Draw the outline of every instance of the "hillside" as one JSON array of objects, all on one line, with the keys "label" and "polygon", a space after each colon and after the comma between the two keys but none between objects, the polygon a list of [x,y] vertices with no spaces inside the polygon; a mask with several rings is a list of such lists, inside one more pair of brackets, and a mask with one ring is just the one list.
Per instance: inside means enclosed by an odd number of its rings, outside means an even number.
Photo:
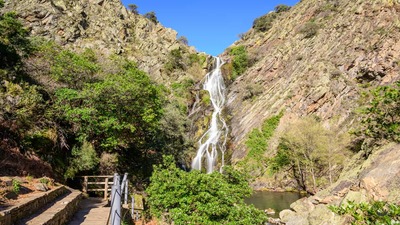
[{"label": "hillside", "polygon": [[[394,137],[377,141],[370,138],[369,128],[365,128],[365,109],[373,104],[371,91],[379,87],[392,86],[399,92],[398,82],[400,78],[400,5],[394,1],[307,0],[303,0],[290,9],[282,7],[255,20],[252,28],[222,54],[223,59],[227,62],[224,69],[226,78],[231,82],[228,93],[227,108],[231,129],[231,162],[234,166],[251,174],[253,188],[278,190],[296,188],[300,188],[317,195],[293,204],[290,208],[281,215],[282,221],[288,224],[323,224],[329,220],[333,224],[346,224],[350,221],[337,216],[327,209],[326,204],[340,205],[350,199],[357,203],[368,200],[383,200],[398,203],[399,180],[395,174],[399,174],[397,153],[400,147],[389,142],[398,142],[398,128]],[[393,107],[398,110],[398,94],[393,94]],[[393,115],[394,127],[398,127],[398,115]],[[391,114],[380,104],[382,115]],[[297,149],[304,149],[303,153]]]},{"label": "hillside", "polygon": [[[112,54],[117,54],[125,56],[129,59],[138,63],[139,68],[151,75],[155,80],[165,82],[170,81],[171,76],[166,72],[163,66],[168,62],[168,56],[171,50],[179,49],[187,55],[196,53],[195,49],[177,40],[179,34],[174,30],[170,28],[166,28],[159,23],[155,23],[140,15],[136,15],[125,8],[119,0],[85,0],[79,1],[57,0],[6,1],[4,11],[15,11],[19,18],[23,20],[24,24],[29,30],[31,35],[45,37],[52,40],[61,45],[69,48],[78,50],[86,48],[95,49],[100,54],[106,57]],[[202,78],[202,69],[187,73],[188,76],[196,78]]]},{"label": "hillside", "polygon": [[[145,17],[134,13],[125,8],[119,0],[85,0],[81,1],[53,0],[12,1],[6,0],[0,14],[3,21],[0,28],[6,30],[0,40],[5,52],[0,55],[5,60],[11,62],[0,66],[1,84],[1,109],[0,113],[2,160],[2,167],[7,168],[6,175],[29,174],[37,176],[53,174],[59,178],[66,175],[69,165],[77,158],[77,149],[86,148],[89,158],[89,162],[76,162],[76,164],[89,163],[78,171],[103,172],[100,168],[89,170],[99,163],[104,165],[107,170],[114,170],[128,166],[127,170],[137,167],[135,174],[144,179],[151,171],[152,166],[162,155],[161,151],[168,151],[184,164],[189,161],[186,150],[194,147],[190,137],[192,128],[187,117],[194,101],[195,86],[204,76],[211,58],[207,54],[199,53],[178,36],[177,32]],[[134,158],[135,163],[130,162],[127,158]],[[153,137],[153,132],[158,133],[157,137]],[[65,94],[66,90],[74,94]],[[72,111],[68,112],[69,103]],[[87,99],[82,102],[77,99]],[[196,117],[197,112],[191,114]]]},{"label": "hillside", "polygon": [[[343,0],[329,1],[306,0],[300,2],[289,11],[282,13],[273,21],[272,26],[268,31],[263,32],[252,30],[243,35],[243,39],[236,42],[234,46],[244,45],[253,64],[229,86],[228,107],[232,117],[231,123],[234,148],[233,156],[234,160],[242,158],[244,154],[243,142],[247,133],[267,118],[283,110],[287,118],[294,116],[316,115],[326,122],[335,121],[335,125],[346,126],[351,126],[355,119],[354,111],[360,104],[360,94],[372,86],[389,84],[399,80],[400,38],[400,18],[398,5],[392,6],[382,1],[347,1]],[[246,98],[250,85],[259,85],[263,87],[254,98]],[[307,29],[315,29],[315,33],[306,38]],[[228,58],[229,53],[225,52],[224,57]],[[309,23],[316,25],[308,28]]]}]

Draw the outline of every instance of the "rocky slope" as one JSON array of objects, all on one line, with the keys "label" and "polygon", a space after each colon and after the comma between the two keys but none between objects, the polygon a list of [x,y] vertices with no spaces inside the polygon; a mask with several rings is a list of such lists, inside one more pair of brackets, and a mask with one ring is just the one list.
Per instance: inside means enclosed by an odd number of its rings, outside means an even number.
[{"label": "rocky slope", "polygon": [[293,224],[299,225],[330,224],[350,224],[350,218],[336,215],[327,207],[330,205],[345,205],[348,201],[352,201],[357,204],[363,202],[367,202],[371,200],[380,201],[388,201],[396,204],[400,204],[400,159],[400,144],[395,145],[389,145],[376,151],[369,159],[363,162],[362,157],[358,156],[353,158],[351,169],[343,173],[338,181],[325,190],[318,192],[315,196],[301,199],[291,205],[291,209],[284,210],[280,214],[281,221],[288,225]]},{"label": "rocky slope", "polygon": [[[295,5],[289,12],[280,13],[274,21],[270,30],[266,32],[258,32],[253,29],[244,34],[242,40],[237,41],[233,46],[245,46],[252,64],[249,68],[230,85],[227,104],[228,109],[231,115],[233,162],[237,162],[248,153],[244,144],[247,135],[252,129],[260,126],[265,119],[283,110],[285,114],[281,121],[281,126],[293,118],[312,114],[321,118],[325,125],[332,124],[343,127],[350,127],[357,119],[354,113],[360,103],[360,94],[372,86],[388,84],[400,79],[400,8],[398,4],[393,4],[389,1],[375,0],[371,1],[359,0],[355,1],[341,0],[304,0]],[[248,95],[252,85],[258,85],[262,88],[257,95],[248,99]],[[222,54],[226,61],[230,61],[229,50]]]},{"label": "rocky slope", "polygon": [[[269,143],[269,150],[265,152],[266,156],[274,155],[279,134],[289,123],[297,118],[312,115],[317,116],[327,128],[345,133],[358,126],[360,118],[356,111],[367,102],[361,94],[377,86],[391,84],[400,80],[400,5],[394,1],[373,0],[369,1],[361,0],[303,0],[286,12],[279,13],[268,31],[262,32],[252,29],[242,35],[242,39],[233,44],[222,56],[229,64],[233,59],[228,50],[236,46],[245,46],[250,60],[250,66],[244,73],[233,81],[229,88],[227,107],[230,114],[232,163],[237,165],[248,155],[249,151],[245,144],[250,132],[255,128],[259,128],[266,119],[280,112],[284,113],[276,132],[274,140]],[[283,211],[280,216],[282,221],[288,224],[349,224],[349,218],[336,216],[326,205],[339,205],[351,200],[357,203],[372,200],[383,200],[399,204],[399,177],[400,170],[398,157],[399,145],[389,144],[375,151],[366,161],[362,153],[358,153],[350,160],[346,160],[347,165],[336,182],[324,190],[311,197],[302,199],[292,204],[290,210]],[[274,176],[267,180],[256,180],[259,189],[282,185]]]},{"label": "rocky slope", "polygon": [[[156,80],[160,82],[164,82],[171,81],[170,74],[164,70],[164,64],[168,61],[167,57],[170,51],[174,49],[180,49],[188,54],[191,53],[196,53],[195,49],[187,46],[177,40],[177,32],[169,28],[165,28],[159,23],[156,24],[140,15],[136,15],[126,9],[119,0],[81,0],[77,1],[69,0],[37,0],[19,1],[5,0],[5,11],[15,11],[25,24],[30,30],[31,35],[36,36],[42,36],[55,41],[59,44],[75,49],[91,48],[106,57],[112,54],[121,54],[138,63],[139,68],[145,71]],[[189,75],[195,78],[200,78],[204,75],[204,71],[199,69],[194,72],[175,74],[175,78],[179,76]]]}]

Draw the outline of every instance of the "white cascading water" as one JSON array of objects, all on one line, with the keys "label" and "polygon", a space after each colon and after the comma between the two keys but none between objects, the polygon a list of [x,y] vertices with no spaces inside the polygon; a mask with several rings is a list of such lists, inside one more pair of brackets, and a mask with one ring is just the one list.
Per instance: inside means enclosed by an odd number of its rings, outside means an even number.
[{"label": "white cascading water", "polygon": [[205,164],[207,173],[212,173],[217,164],[218,156],[218,149],[221,153],[221,172],[224,165],[224,159],[228,129],[227,125],[221,114],[225,103],[225,86],[221,71],[221,66],[224,64],[220,58],[216,57],[215,67],[213,71],[209,72],[206,76],[203,89],[208,91],[210,95],[210,99],[214,109],[209,127],[209,128],[199,140],[199,147],[197,154],[193,160],[192,165],[193,169],[201,170],[202,166],[203,158],[205,158]]}]

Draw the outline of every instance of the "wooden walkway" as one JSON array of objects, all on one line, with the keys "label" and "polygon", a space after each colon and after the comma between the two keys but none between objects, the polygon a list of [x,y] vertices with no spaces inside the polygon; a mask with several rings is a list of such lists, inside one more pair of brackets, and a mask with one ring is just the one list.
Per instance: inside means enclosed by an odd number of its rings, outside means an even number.
[{"label": "wooden walkway", "polygon": [[89,199],[84,199],[80,204],[80,208],[79,210],[72,219],[70,223],[67,224],[69,225],[105,225],[107,224],[107,220],[110,212],[110,207],[106,207],[107,201],[104,200],[100,198],[87,198]]}]

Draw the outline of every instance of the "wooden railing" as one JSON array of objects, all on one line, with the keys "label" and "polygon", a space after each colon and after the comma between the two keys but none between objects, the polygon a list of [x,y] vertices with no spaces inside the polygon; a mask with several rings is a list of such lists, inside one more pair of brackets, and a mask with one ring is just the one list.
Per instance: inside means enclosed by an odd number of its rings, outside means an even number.
[{"label": "wooden railing", "polygon": [[110,192],[111,194],[111,189],[113,182],[113,175],[103,175],[101,176],[82,176],[83,178],[83,191],[84,193],[93,192],[104,192],[103,197],[104,195],[104,199],[108,199],[109,195]]}]

